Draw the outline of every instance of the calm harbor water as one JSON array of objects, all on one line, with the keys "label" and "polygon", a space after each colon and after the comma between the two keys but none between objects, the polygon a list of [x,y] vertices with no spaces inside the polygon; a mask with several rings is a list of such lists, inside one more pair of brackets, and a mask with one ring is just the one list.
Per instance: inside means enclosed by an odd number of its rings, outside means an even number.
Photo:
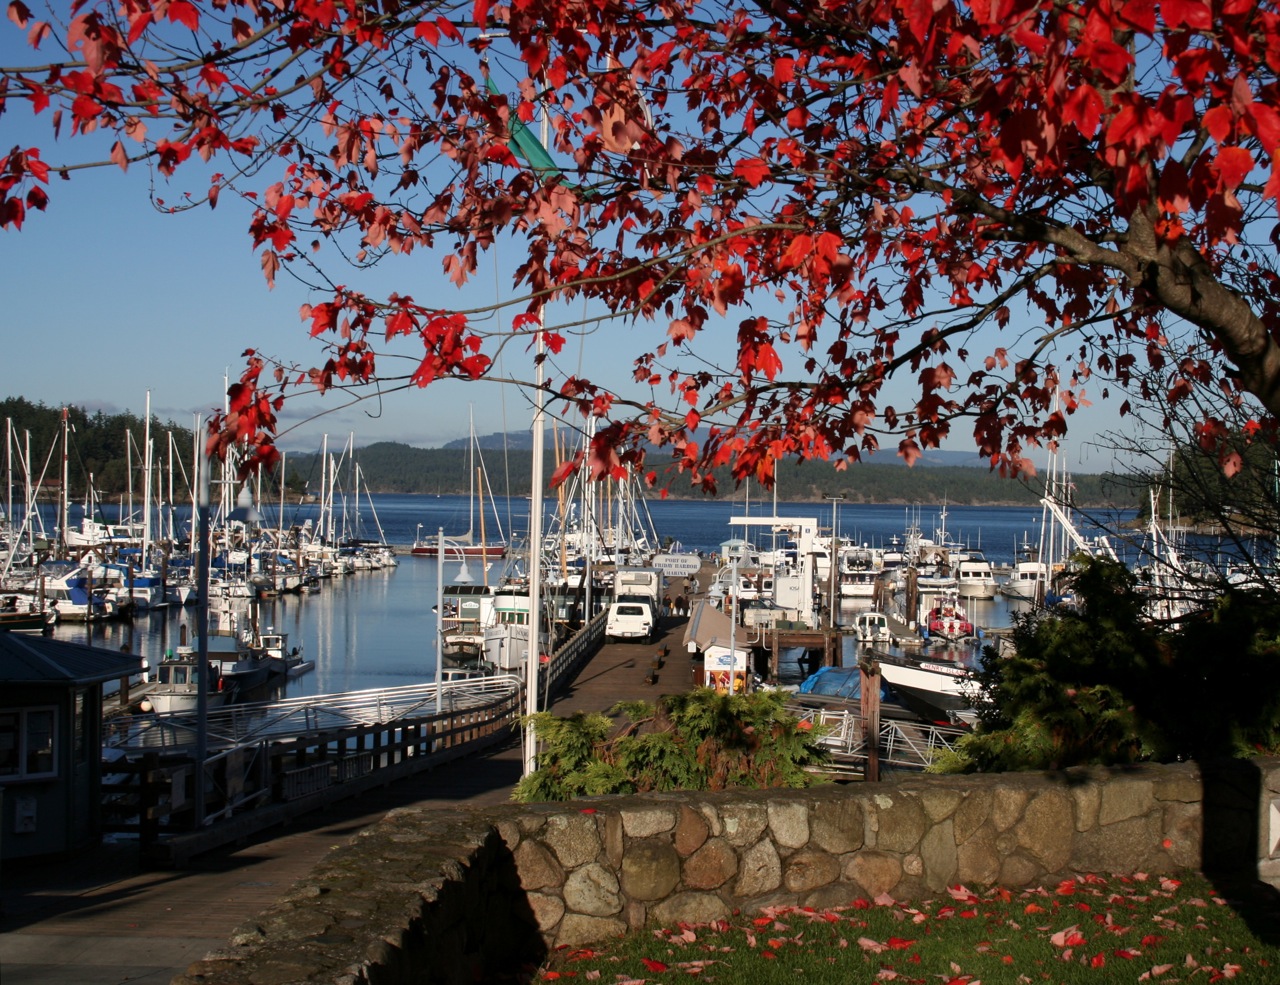
[{"label": "calm harbor water", "polygon": [[[378,539],[380,529],[387,542],[403,547],[398,568],[358,573],[328,582],[319,594],[282,597],[260,603],[259,624],[290,633],[290,645],[300,645],[316,669],[288,682],[286,694],[291,697],[421,683],[433,679],[437,561],[410,556],[408,550],[416,536],[431,537],[442,526],[446,536],[462,534],[468,527],[468,499],[460,496],[376,495],[361,504],[358,519],[353,505],[348,508],[348,535]],[[721,542],[744,534],[744,527],[730,527],[730,517],[772,515],[773,505],[740,501],[652,501],[647,505],[659,537],[675,540],[684,550],[713,553]],[[951,506],[946,517],[947,532],[957,541],[982,549],[994,563],[1012,563],[1020,545],[1038,541],[1040,508]],[[194,626],[195,610],[173,608],[138,615],[133,621],[94,625],[62,624],[55,632],[58,638],[118,649],[125,645],[154,664]],[[876,547],[902,536],[913,521],[929,537],[941,521],[939,508],[840,504],[837,511],[840,534]],[[528,525],[528,500],[513,498],[508,505],[499,501],[504,534],[525,537]],[[778,503],[777,515],[817,518],[824,531],[831,526],[831,503]],[[1001,599],[972,611],[978,625],[1007,625],[1009,615]],[[285,507],[285,524],[301,524],[318,516],[316,506]],[[746,535],[761,547],[769,547],[767,529],[756,528]],[[280,506],[263,505],[270,523],[276,523]],[[457,574],[457,564],[445,562],[446,582]],[[492,515],[486,521],[488,537],[495,537]],[[479,580],[480,574],[473,563],[471,574]]]}]

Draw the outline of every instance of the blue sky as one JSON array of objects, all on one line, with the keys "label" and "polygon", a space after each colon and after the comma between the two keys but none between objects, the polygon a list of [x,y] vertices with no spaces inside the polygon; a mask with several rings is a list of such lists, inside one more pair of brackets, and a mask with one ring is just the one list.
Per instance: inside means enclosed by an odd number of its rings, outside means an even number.
[{"label": "blue sky", "polygon": [[[288,276],[279,277],[274,291],[267,287],[247,233],[249,209],[225,196],[217,211],[202,206],[183,214],[161,214],[149,203],[147,169],[134,166],[126,176],[115,167],[77,172],[71,181],[54,180],[48,212],[31,214],[23,230],[0,232],[3,336],[15,355],[0,364],[0,391],[55,406],[69,402],[90,410],[142,412],[149,390],[153,415],[186,425],[222,403],[226,379],[239,377],[246,347],[310,367],[323,356],[298,315],[300,306],[316,299]],[[348,407],[340,395],[291,397],[284,416],[286,450],[316,450],[325,432],[340,443],[353,432],[358,445],[386,439],[432,448],[466,435],[470,412],[480,433],[527,430],[531,417],[527,398],[514,387],[447,381]],[[391,257],[387,271],[336,273],[335,277],[375,295],[380,285],[445,305],[479,305],[510,286],[509,274],[480,276],[469,293],[458,294],[442,275],[437,258],[420,253],[411,258]],[[615,386],[628,386],[632,357],[655,344],[663,329],[655,324],[634,328],[611,322],[587,338],[571,340],[552,376],[576,371]],[[15,106],[0,121],[0,144],[42,146],[46,161],[82,157],[81,138],[54,146],[46,122],[36,126]],[[1070,460],[1078,470],[1102,471],[1112,463],[1089,442],[1096,431],[1114,426],[1115,404],[1090,410],[1074,418]],[[172,187],[157,187],[156,195],[178,202],[184,190],[207,187],[197,168],[182,168]],[[15,49],[12,25],[0,27],[0,55],[10,64],[31,59]],[[948,448],[969,451],[968,435],[961,429]],[[733,329],[724,326],[722,352],[733,342]],[[511,375],[529,375],[525,361]],[[891,458],[891,447],[876,458]]]}]

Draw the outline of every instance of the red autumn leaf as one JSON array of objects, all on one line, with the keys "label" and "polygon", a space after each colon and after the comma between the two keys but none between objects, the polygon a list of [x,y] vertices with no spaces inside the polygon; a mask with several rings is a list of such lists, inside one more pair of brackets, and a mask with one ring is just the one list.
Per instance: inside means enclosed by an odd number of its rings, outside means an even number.
[{"label": "red autumn leaf", "polygon": [[734,168],[734,174],[743,180],[752,188],[757,187],[770,176],[771,169],[768,163],[758,158],[752,158],[737,162]]},{"label": "red autumn leaf", "polygon": [[439,28],[433,23],[426,21],[421,21],[415,25],[414,32],[415,37],[422,39],[434,47],[438,45],[440,34]]},{"label": "red autumn leaf", "polygon": [[1222,182],[1225,187],[1233,190],[1239,187],[1248,176],[1254,165],[1254,161],[1251,154],[1246,148],[1235,146],[1221,148],[1215,160],[1215,166]]},{"label": "red autumn leaf", "polygon": [[915,945],[916,941],[912,939],[906,939],[898,937],[890,937],[887,942],[888,947],[892,950],[906,950]]},{"label": "red autumn leaf", "polygon": [[1203,0],[1161,0],[1160,11],[1165,24],[1172,28],[1197,31],[1209,29],[1212,23],[1212,12],[1209,4]]},{"label": "red autumn leaf", "polygon": [[642,957],[640,960],[649,971],[654,972],[663,972],[668,970],[668,966],[664,962]]},{"label": "red autumn leaf", "polygon": [[168,19],[174,23],[179,23],[194,31],[198,29],[200,19],[199,14],[194,5],[187,0],[170,0],[167,12]]}]

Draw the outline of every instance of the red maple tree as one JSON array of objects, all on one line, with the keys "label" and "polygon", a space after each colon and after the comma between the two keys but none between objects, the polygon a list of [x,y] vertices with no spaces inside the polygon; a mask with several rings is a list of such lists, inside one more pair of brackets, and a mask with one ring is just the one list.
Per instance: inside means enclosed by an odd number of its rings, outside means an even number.
[{"label": "red maple tree", "polygon": [[[678,466],[709,487],[713,466],[769,482],[776,462],[790,456],[856,461],[891,434],[909,462],[963,421],[995,468],[1017,472],[1028,446],[1057,440],[1089,386],[1138,396],[1178,415],[1194,405],[1199,438],[1212,446],[1228,423],[1186,399],[1196,390],[1248,411],[1252,435],[1269,435],[1280,404],[1276,150],[1280,145],[1280,16],[1274,3],[1188,0],[875,0],[728,4],[711,0],[521,0],[515,4],[345,0],[78,0],[60,25],[11,0],[8,16],[37,52],[33,66],[0,66],[0,110],[26,105],[74,147],[103,140],[102,163],[196,174],[209,206],[234,195],[251,207],[250,232],[268,282],[283,268],[312,270],[330,256],[368,264],[392,254],[436,261],[455,284],[474,276],[482,251],[515,243],[521,257],[502,330],[439,301],[362,293],[358,273],[331,282],[303,319],[329,347],[324,363],[306,371],[252,354],[219,431],[221,442],[247,441],[269,458],[276,414],[287,387],[344,385],[379,379],[379,355],[419,346],[410,385],[493,374],[495,351],[519,339],[537,362],[555,355],[573,318],[558,327],[547,306],[575,299],[594,319],[655,324],[652,344],[634,359],[627,384],[551,373],[541,385],[567,408],[602,419],[590,454],[598,474],[642,462],[646,442],[669,448]],[[19,227],[47,203],[50,178],[88,162],[50,160],[46,148],[15,147],[0,169],[0,225]],[[733,364],[699,362],[699,343],[737,323]],[[888,400],[886,382],[907,375],[914,383],[906,403]],[[547,148],[530,130],[545,112]]]}]

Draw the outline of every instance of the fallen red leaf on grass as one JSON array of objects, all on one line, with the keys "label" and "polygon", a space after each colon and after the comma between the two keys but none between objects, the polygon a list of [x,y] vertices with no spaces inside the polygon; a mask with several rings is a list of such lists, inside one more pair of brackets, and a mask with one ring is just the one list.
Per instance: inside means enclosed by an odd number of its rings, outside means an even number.
[{"label": "fallen red leaf on grass", "polygon": [[668,970],[668,966],[662,962],[647,958],[640,958],[641,961],[650,972],[662,972]]}]

